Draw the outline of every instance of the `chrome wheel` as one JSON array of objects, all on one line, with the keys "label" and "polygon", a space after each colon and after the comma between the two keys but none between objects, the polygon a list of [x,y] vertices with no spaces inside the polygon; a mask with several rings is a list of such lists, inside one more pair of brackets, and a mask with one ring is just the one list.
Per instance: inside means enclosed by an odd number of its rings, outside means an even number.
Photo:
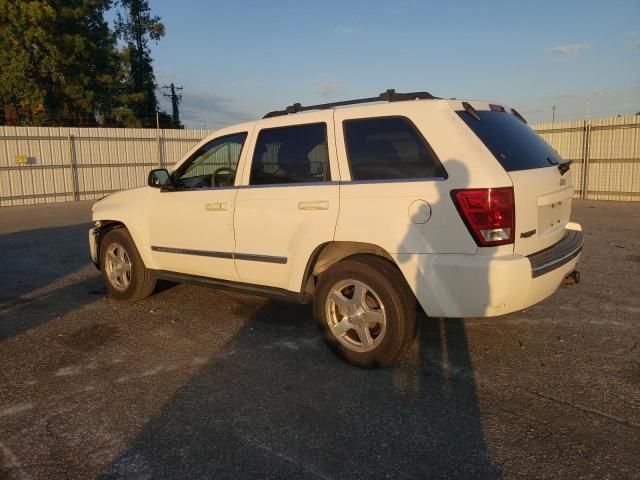
[{"label": "chrome wheel", "polygon": [[122,245],[118,243],[111,243],[106,251],[104,268],[108,279],[111,285],[116,289],[120,291],[126,290],[129,286],[131,282],[131,261],[126,251]]},{"label": "chrome wheel", "polygon": [[339,282],[332,287],[327,298],[325,306],[328,326],[337,340],[348,349],[358,352],[365,352],[373,350],[382,342],[386,331],[386,315],[384,307],[378,295],[367,285],[357,280],[348,279]]}]

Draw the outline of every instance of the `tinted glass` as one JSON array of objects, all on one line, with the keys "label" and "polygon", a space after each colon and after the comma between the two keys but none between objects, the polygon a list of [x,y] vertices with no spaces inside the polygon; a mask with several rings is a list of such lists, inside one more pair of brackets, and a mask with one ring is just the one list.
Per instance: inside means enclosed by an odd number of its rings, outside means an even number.
[{"label": "tinted glass", "polygon": [[562,163],[561,159],[557,152],[529,127],[510,113],[495,111],[477,111],[481,120],[476,120],[464,111],[457,112],[461,118],[474,132],[486,146],[500,163],[506,171],[513,171],[549,167],[553,162]]},{"label": "tinted glass", "polygon": [[230,186],[234,185],[235,174],[238,162],[247,134],[240,133],[219,138],[207,143],[195,152],[192,156],[175,175],[175,185],[184,189]]},{"label": "tinted glass", "polygon": [[250,185],[282,184],[316,182],[326,181],[330,179],[326,133],[326,124],[322,123],[268,129],[264,129],[259,134],[253,158],[250,180]]},{"label": "tinted glass", "polygon": [[358,120],[349,120],[344,122],[345,139],[352,180],[412,179],[442,177],[446,177],[446,173],[435,154],[414,126],[408,119],[401,117],[381,117]]}]

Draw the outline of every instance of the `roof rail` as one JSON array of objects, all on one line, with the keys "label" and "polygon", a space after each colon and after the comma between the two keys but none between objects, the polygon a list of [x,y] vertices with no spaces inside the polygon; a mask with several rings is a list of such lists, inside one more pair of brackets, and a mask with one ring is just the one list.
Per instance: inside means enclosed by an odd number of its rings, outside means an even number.
[{"label": "roof rail", "polygon": [[299,103],[295,103],[283,110],[272,111],[266,114],[263,118],[269,118],[291,114],[305,111],[327,109],[342,106],[385,101],[389,102],[410,100],[423,99],[435,99],[440,98],[434,96],[427,92],[396,93],[395,89],[389,89],[375,97],[365,98],[350,100],[321,104],[315,105],[303,106]]}]

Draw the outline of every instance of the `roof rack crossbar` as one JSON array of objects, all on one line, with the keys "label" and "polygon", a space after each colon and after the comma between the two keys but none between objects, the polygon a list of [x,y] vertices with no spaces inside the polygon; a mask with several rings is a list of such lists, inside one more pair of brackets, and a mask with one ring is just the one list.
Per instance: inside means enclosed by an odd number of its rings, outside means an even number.
[{"label": "roof rack crossbar", "polygon": [[326,109],[343,106],[385,101],[389,102],[422,99],[434,99],[439,98],[434,96],[427,92],[396,93],[394,89],[389,89],[376,97],[373,97],[341,101],[315,105],[303,106],[299,103],[295,103],[283,110],[272,111],[266,114],[263,118],[269,118],[291,114],[305,111]]}]

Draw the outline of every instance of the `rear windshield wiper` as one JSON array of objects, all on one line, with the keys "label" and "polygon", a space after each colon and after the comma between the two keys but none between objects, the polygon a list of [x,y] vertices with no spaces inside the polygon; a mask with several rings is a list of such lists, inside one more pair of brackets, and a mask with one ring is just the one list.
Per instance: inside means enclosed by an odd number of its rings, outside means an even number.
[{"label": "rear windshield wiper", "polygon": [[573,160],[569,160],[565,162],[561,163],[559,163],[556,159],[549,157],[547,157],[547,161],[550,165],[555,166],[557,166],[562,176],[563,175],[570,169],[570,166],[573,162]]},{"label": "rear windshield wiper", "polygon": [[563,175],[570,169],[570,166],[573,162],[573,160],[569,160],[565,162],[558,165],[558,168],[562,176]]}]

